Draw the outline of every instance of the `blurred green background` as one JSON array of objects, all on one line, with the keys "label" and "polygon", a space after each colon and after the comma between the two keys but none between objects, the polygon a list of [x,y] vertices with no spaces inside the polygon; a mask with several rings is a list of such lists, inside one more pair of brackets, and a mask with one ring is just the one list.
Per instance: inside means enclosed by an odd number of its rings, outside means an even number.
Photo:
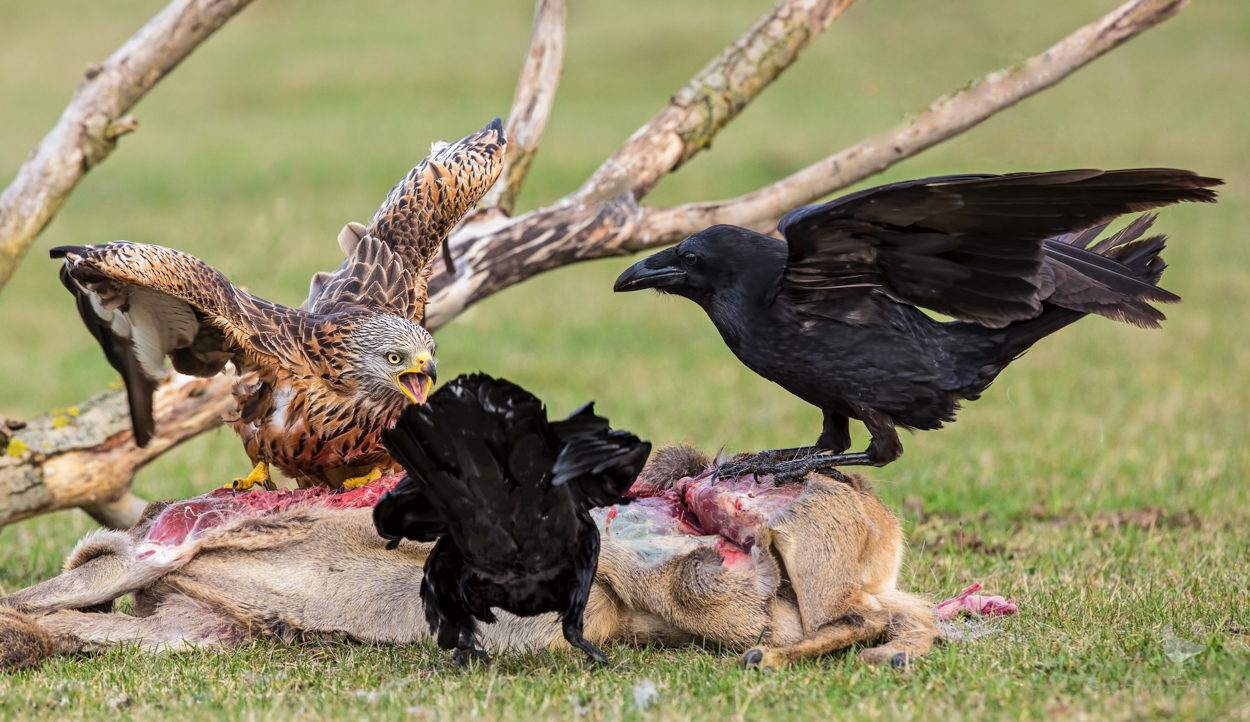
[{"label": "blurred green background", "polygon": [[[1164,284],[1185,298],[1161,331],[1148,332],[1093,317],[1038,345],[947,429],[905,438],[906,456],[877,476],[889,501],[917,494],[939,508],[1020,510],[1039,500],[1087,508],[1177,503],[1229,514],[1244,500],[1250,423],[1250,254],[1241,229],[1250,225],[1250,5],[1204,1],[1077,73],[1063,83],[868,183],[964,171],[999,172],[1085,167],[1177,166],[1227,179],[1220,205],[1168,209],[1157,226],[1173,236]],[[25,418],[82,400],[116,378],[58,282],[49,246],[123,239],[167,245],[198,255],[262,297],[294,305],[303,299],[311,273],[337,266],[336,232],[348,220],[366,221],[392,184],[440,138],[454,139],[507,112],[530,30],[533,3],[258,0],[196,52],[132,111],[142,126],[77,188],[0,298],[0,412]],[[819,429],[819,413],[741,367],[694,304],[647,294],[613,295],[609,285],[628,258],[565,268],[504,292],[472,309],[438,334],[441,377],[479,369],[515,380],[542,396],[557,414],[593,398],[615,423],[655,440],[743,450],[811,442]],[[660,205],[728,197],[757,188],[885,127],[968,80],[1032,55],[1115,6],[1107,0],[1031,2],[858,2],[702,154],[663,182],[647,200]],[[521,210],[547,204],[573,189],[702,65],[767,9],[767,1],[570,2],[564,72],[548,129],[521,202]],[[10,175],[56,120],[87,62],[102,60],[163,5],[160,1],[0,3],[0,168]],[[232,432],[224,429],[194,440],[143,471],[134,488],[148,499],[201,492],[243,471],[248,464]]]},{"label": "blurred green background", "polygon": [[[868,184],[946,173],[1174,165],[1227,179],[1219,205],[1166,209],[1156,227],[1172,235],[1163,285],[1185,297],[1159,332],[1089,318],[1037,345],[947,429],[904,438],[905,457],[872,475],[883,498],[902,513],[915,547],[903,582],[937,599],[973,580],[1024,600],[1013,632],[934,654],[915,677],[893,679],[833,660],[767,679],[721,675],[733,662],[692,652],[637,658],[636,671],[653,676],[682,718],[740,716],[750,703],[795,714],[855,708],[857,716],[936,713],[992,717],[1024,705],[1038,718],[1075,713],[1138,715],[1139,699],[1123,680],[1174,674],[1159,646],[1158,627],[1166,622],[1210,648],[1186,673],[1215,691],[1181,699],[1176,686],[1149,697],[1146,713],[1204,717],[1246,699],[1246,587],[1250,437],[1250,150],[1250,2],[1200,2],[1038,96],[872,180]],[[402,0],[256,0],[133,109],[142,126],[78,187],[0,298],[0,413],[26,418],[80,401],[117,379],[58,282],[48,247],[123,239],[167,245],[195,254],[262,297],[294,305],[303,299],[312,273],[338,266],[337,231],[349,220],[367,221],[388,190],[439,139],[456,139],[508,110],[533,16],[531,0],[434,2]],[[568,267],[515,287],[473,308],[438,334],[441,377],[480,369],[522,383],[561,414],[590,398],[617,425],[654,440],[744,450],[809,443],[818,434],[820,414],[740,366],[698,308],[682,299],[611,294],[611,281],[631,258]],[[717,138],[715,146],[663,181],[647,201],[658,205],[730,197],[769,183],[899,120],[941,94],[1038,52],[1115,7],[1117,0],[861,0]],[[703,65],[769,8],[769,0],[570,0],[564,79],[519,210],[543,206],[573,189]],[[123,652],[0,680],[0,711],[41,708],[58,717],[61,696],[85,695],[81,714],[115,709],[115,686],[153,717],[184,703],[208,716],[338,714],[367,706],[355,688],[391,683],[388,670],[429,668],[429,651],[320,651],[318,658],[263,645],[238,654],[145,662]],[[0,0],[0,169],[7,179],[57,119],[88,61],[101,61],[162,6],[162,0]],[[570,686],[599,689],[596,706],[627,695],[631,677],[524,676],[517,682],[458,681],[453,672],[427,702],[455,716],[484,698],[503,714],[560,709]],[[134,489],[148,500],[201,494],[248,469],[235,434],[223,428],[186,444],[141,472]],[[6,592],[56,573],[73,543],[96,524],[75,510],[0,529],[0,588]],[[1097,512],[1153,506],[1170,511],[1180,526],[1106,532],[1086,524]],[[987,547],[934,553],[929,544],[955,527],[985,535]],[[233,686],[269,664],[310,666],[302,680]],[[1067,527],[1035,518],[1036,503],[1068,516]],[[396,715],[411,702],[388,691]],[[628,716],[628,704],[595,715]]]}]

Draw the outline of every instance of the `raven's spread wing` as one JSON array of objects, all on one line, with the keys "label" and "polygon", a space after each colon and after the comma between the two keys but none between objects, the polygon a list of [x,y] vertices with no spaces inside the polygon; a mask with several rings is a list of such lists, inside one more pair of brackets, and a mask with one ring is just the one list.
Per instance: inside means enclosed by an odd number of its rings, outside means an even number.
[{"label": "raven's spread wing", "polygon": [[495,182],[503,167],[506,142],[499,118],[485,128],[455,143],[436,145],[431,154],[415,167],[393,188],[367,228],[351,223],[340,232],[339,243],[347,259],[334,273],[318,273],[313,279],[309,297],[302,308],[315,313],[329,313],[345,307],[368,307],[387,311],[419,323],[423,320],[427,280],[432,269],[431,262],[443,240]]},{"label": "raven's spread wing", "polygon": [[577,409],[565,419],[551,424],[563,446],[553,468],[555,485],[569,483],[586,509],[625,503],[627,494],[649,457],[651,445],[629,432],[610,429],[608,419],[595,415],[593,401]]},{"label": "raven's spread wing", "polygon": [[259,299],[235,287],[223,275],[195,257],[160,246],[122,242],[92,246],[64,246],[52,249],[52,258],[64,258],[60,279],[77,298],[80,315],[103,349],[111,365],[120,372],[127,387],[135,440],[140,447],[147,444],[154,432],[153,392],[163,372],[164,358],[168,356],[178,372],[205,377],[216,374],[231,360],[283,365],[299,369],[304,355],[295,347],[298,335],[290,331],[298,323],[301,312]]},{"label": "raven's spread wing", "polygon": [[[789,256],[782,283],[800,312],[852,323],[870,323],[876,294],[994,328],[1037,315],[1059,281],[1065,281],[1067,297],[1104,291],[1117,297],[1170,302],[1178,299],[1090,249],[1047,239],[1096,227],[1126,213],[1143,211],[1182,201],[1214,202],[1215,193],[1207,189],[1222,182],[1183,170],[1141,169],[1111,171],[1083,170],[1003,175],[957,175],[897,183],[850,194],[825,204],[798,208],[781,219],[778,227],[788,242]],[[1149,319],[1131,318],[1148,326]]]}]

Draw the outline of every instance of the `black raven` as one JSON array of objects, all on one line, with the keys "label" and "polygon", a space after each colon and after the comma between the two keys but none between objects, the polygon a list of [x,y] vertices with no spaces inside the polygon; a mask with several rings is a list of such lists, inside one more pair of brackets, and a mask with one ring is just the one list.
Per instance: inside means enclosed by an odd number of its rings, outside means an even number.
[{"label": "black raven", "polygon": [[476,644],[476,622],[496,622],[492,607],[524,617],[555,611],[562,617],[564,639],[590,656],[591,663],[606,662],[606,655],[583,637],[583,615],[597,565],[601,537],[588,509],[621,503],[649,456],[650,444],[627,432],[609,429],[608,420],[594,414],[593,403],[584,405],[563,421],[549,422],[542,401],[513,383],[482,374],[462,375],[432,395],[426,405],[410,405],[394,427],[381,435],[388,452],[406,469],[407,477],[374,506],[374,524],[380,535],[397,545],[400,538],[436,543],[426,562],[420,592],[430,629],[441,649],[452,649],[459,664],[487,656]]},{"label": "black raven", "polygon": [[[802,473],[812,468],[842,464],[885,465],[903,454],[895,427],[933,430],[953,420],[961,400],[976,400],[1005,366],[1039,340],[1091,312],[1143,327],[1157,327],[1164,316],[1149,302],[1174,303],[1180,298],[1158,287],[1165,236],[1142,237],[1154,216],[1141,216],[1119,233],[1088,247],[1115,217],[1184,201],[1213,202],[1219,180],[1172,168],[1110,171],[1086,170],[1000,175],[956,175],[896,183],[849,194],[831,202],[798,208],[785,215],[777,225],[784,241],[734,226],[716,225],[630,266],[614,283],[616,292],[652,288],[691,299],[705,310],[731,349],[749,368],[824,411],[823,430],[814,447],[765,452],[734,472]],[[865,453],[849,454],[848,418],[861,419],[873,437]],[[920,311],[920,306],[957,320],[943,323]]]}]

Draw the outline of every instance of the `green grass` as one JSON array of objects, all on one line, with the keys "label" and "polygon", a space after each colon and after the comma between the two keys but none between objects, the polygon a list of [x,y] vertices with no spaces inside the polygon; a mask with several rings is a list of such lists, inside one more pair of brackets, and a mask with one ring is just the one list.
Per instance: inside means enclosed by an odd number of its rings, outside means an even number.
[{"label": "green grass", "polygon": [[[1159,165],[1186,167],[1228,179],[1219,205],[1167,210],[1158,225],[1173,236],[1164,283],[1186,299],[1156,333],[1090,318],[1038,345],[948,429],[906,438],[904,459],[873,474],[882,497],[901,513],[914,542],[904,584],[936,600],[974,581],[1019,600],[1022,613],[979,638],[938,648],[909,676],[857,666],[842,654],[769,676],[742,673],[731,657],[706,651],[612,648],[616,670],[584,675],[570,655],[516,655],[473,673],[456,672],[434,649],[269,645],[152,659],[124,650],[0,677],[0,712],[11,717],[383,718],[578,719],[1141,717],[1250,719],[1249,494],[1250,380],[1250,190],[1250,4],[1205,1],[1053,88],[870,182],[953,172]],[[57,281],[49,246],[123,239],[168,244],[198,255],[265,298],[296,304],[313,272],[337,266],[335,235],[346,220],[366,220],[389,187],[439,138],[455,138],[506,112],[529,31],[531,3],[259,0],[203,47],[134,110],[143,126],[81,184],[0,298],[0,413],[25,417],[80,401],[115,378]],[[748,372],[730,355],[698,308],[679,299],[609,293],[625,258],[565,268],[490,298],[438,334],[443,377],[480,369],[513,379],[540,394],[558,414],[590,398],[618,424],[656,441],[754,449],[809,441],[819,414]],[[648,200],[660,204],[733,196],[770,182],[867,135],[970,79],[1033,54],[1115,6],[1115,0],[1055,0],[1046,3],[879,1],[858,3],[704,153],[661,184]],[[521,206],[534,208],[569,192],[717,51],[766,10],[768,0],[572,2],[564,80]],[[162,5],[161,0],[40,3],[0,0],[0,167],[12,172],[58,117],[86,62],[102,59]],[[7,592],[56,574],[68,549],[95,524],[79,512],[65,512],[0,529],[0,587]],[[189,443],[143,470],[134,487],[146,499],[201,493],[244,470],[247,462],[231,432],[216,431]],[[1207,649],[1179,667],[1166,657],[1161,640],[1166,626]],[[1107,513],[1150,507],[1170,512],[1152,528],[1106,525]],[[635,709],[632,689],[644,677],[659,687],[659,702],[646,712]],[[960,528],[985,542],[978,549],[933,544]]]}]

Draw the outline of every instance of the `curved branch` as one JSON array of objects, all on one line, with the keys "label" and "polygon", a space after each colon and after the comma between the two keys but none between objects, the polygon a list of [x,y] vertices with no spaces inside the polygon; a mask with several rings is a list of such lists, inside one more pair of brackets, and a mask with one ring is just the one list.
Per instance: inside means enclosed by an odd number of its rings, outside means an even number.
[{"label": "curved branch", "polygon": [[124,114],[186,56],[252,0],[174,0],[101,64],[91,64],[59,121],[22,165],[16,177],[0,197],[0,288],[4,287],[35,238],[50,221],[83,176],[112,152],[119,136],[136,130],[138,121]]},{"label": "curved branch", "polygon": [[508,144],[501,180],[494,185],[479,205],[479,211],[496,208],[504,215],[511,215],[544,132],[559,81],[564,53],[566,8],[563,0],[537,0],[534,27],[526,59],[523,65],[505,128]]},{"label": "curved branch", "polygon": [[731,224],[768,232],[788,210],[814,201],[886,169],[896,163],[971,128],[995,114],[1055,84],[1102,55],[1182,10],[1189,0],[1131,0],[1099,20],[1080,29],[1046,51],[1015,66],[991,73],[958,90],[935,100],[907,123],[850,147],[769,186],[732,200],[646,210],[631,239],[622,246],[632,252],[655,246],[671,244],[712,225]]},{"label": "curved branch", "polygon": [[627,190],[633,193],[635,201],[640,200],[667,174],[710,145],[716,134],[797,59],[798,54],[831,25],[854,0],[779,0],[775,6],[733,43],[712,60],[671,98],[670,104],[629,138],[570,198],[577,203],[588,204],[615,197]]},{"label": "curved branch", "polygon": [[710,144],[716,134],[798,57],[799,52],[831,25],[854,0],[780,0],[764,16],[710,62],[674,95],[668,106],[633,134],[578,190],[554,204],[511,222],[494,214],[480,216],[477,223],[464,223],[450,235],[444,249],[450,248],[459,270],[454,275],[438,266],[430,280],[425,322],[431,330],[444,324],[477,300],[540,272],[586,258],[629,252],[615,241],[637,217],[635,203],[663,177]]},{"label": "curved branch", "polygon": [[143,449],[134,444],[124,388],[106,391],[75,407],[46,414],[14,433],[0,456],[0,525],[61,509],[83,507],[101,522],[111,526],[130,526],[142,510],[142,502],[129,494],[131,482],[139,469],[178,444],[221,423],[221,416],[235,407],[231,392],[235,377],[222,374],[207,380],[170,373],[155,395],[156,434]]}]

